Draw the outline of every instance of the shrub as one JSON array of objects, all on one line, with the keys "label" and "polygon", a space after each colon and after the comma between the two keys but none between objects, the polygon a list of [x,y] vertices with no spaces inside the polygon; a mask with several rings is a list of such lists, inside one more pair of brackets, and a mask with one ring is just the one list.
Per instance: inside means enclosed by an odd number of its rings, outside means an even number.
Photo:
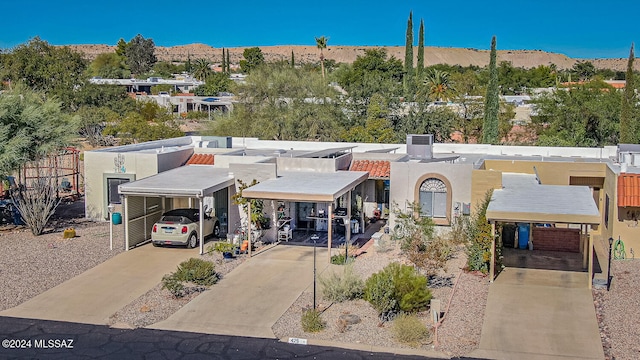
[{"label": "shrub", "polygon": [[471,238],[471,226],[472,228],[471,218],[468,216],[461,216],[456,218],[452,223],[451,228],[449,234],[449,240],[452,244],[456,245],[461,244],[466,244]]},{"label": "shrub", "polygon": [[175,276],[175,272],[171,274],[163,275],[162,281],[163,285],[162,289],[167,289],[175,298],[183,297],[186,293],[184,285],[181,280],[180,280]]},{"label": "shrub", "polygon": [[228,242],[220,241],[222,242],[217,242],[211,246],[210,250],[222,253],[227,252],[233,252],[236,246],[236,245],[233,244]]},{"label": "shrub", "polygon": [[451,257],[452,251],[452,244],[446,237],[437,236],[425,247],[423,247],[419,240],[414,240],[414,243],[406,251],[408,259],[414,264],[425,271],[427,275],[431,276],[437,274],[439,269],[445,269],[447,260]]},{"label": "shrub", "polygon": [[321,320],[320,312],[316,309],[310,309],[303,311],[302,315],[301,320],[302,327],[305,332],[319,332],[325,328],[325,323]]},{"label": "shrub", "polygon": [[480,271],[484,273],[488,273],[490,267],[492,239],[491,230],[491,225],[487,222],[486,215],[486,210],[492,197],[492,192],[490,189],[485,195],[483,202],[479,205],[471,225],[470,232],[470,239],[466,246],[467,258],[467,268],[471,271]]},{"label": "shrub", "polygon": [[182,281],[192,282],[199,285],[208,286],[215,284],[219,279],[219,275],[215,272],[213,263],[197,258],[192,258],[181,263],[175,273],[177,278]]},{"label": "shrub", "polygon": [[323,298],[335,302],[342,302],[348,300],[356,299],[362,297],[364,286],[364,282],[353,272],[353,265],[347,265],[342,273],[338,271],[330,273],[324,276],[321,276],[318,280],[321,286]]},{"label": "shrub", "polygon": [[343,265],[347,263],[352,263],[354,260],[355,259],[351,256],[350,255],[348,259],[345,258],[345,254],[343,253],[341,254],[333,255],[331,258],[331,263],[335,265]]},{"label": "shrub", "polygon": [[[355,256],[360,247],[356,244],[349,244],[347,250],[348,254],[350,257]],[[340,253],[340,252],[344,254],[345,252],[345,244],[341,244],[338,248],[338,252]]]},{"label": "shrub", "polygon": [[430,335],[430,331],[415,315],[401,314],[393,321],[392,331],[395,339],[400,342],[415,347],[417,347],[428,342]]},{"label": "shrub", "polygon": [[[162,277],[163,289],[167,289],[173,296],[178,298],[186,295],[187,293],[195,291],[202,291],[208,286],[215,284],[219,279],[219,275],[215,272],[213,263],[195,258],[188,259],[180,264],[175,272],[166,275]],[[199,287],[188,287],[184,285],[188,282],[199,285]]]},{"label": "shrub", "polygon": [[414,267],[397,263],[391,263],[379,272],[372,275],[365,283],[364,299],[371,303],[374,308],[382,315],[402,311],[411,313],[426,309],[432,296],[427,286],[427,278],[417,273]]}]

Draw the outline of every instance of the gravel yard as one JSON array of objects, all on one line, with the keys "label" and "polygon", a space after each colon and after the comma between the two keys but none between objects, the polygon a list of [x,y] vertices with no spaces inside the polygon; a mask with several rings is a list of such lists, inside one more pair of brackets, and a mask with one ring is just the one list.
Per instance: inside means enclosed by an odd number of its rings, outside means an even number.
[{"label": "gravel yard", "polygon": [[[38,236],[33,236],[29,230],[23,227],[3,227],[0,233],[0,290],[0,310],[4,310],[15,306],[99,264],[123,251],[123,235],[121,226],[114,227],[114,250],[109,250],[109,226],[107,222],[99,223],[77,219],[67,219],[52,222],[53,227],[49,228],[45,234]],[[70,227],[74,228],[76,232],[76,238],[63,239],[63,230]],[[70,206],[61,203],[61,207]]]},{"label": "gravel yard", "polygon": [[606,358],[619,360],[628,359],[640,359],[640,353],[640,310],[640,260],[613,260],[612,265],[612,271],[613,279],[610,291],[602,290],[593,290],[594,301]]}]

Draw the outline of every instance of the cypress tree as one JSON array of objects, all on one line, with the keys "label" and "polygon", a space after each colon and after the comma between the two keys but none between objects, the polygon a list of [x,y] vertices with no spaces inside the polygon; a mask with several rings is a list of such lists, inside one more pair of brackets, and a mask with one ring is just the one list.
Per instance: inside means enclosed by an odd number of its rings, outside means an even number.
[{"label": "cypress tree", "polygon": [[633,65],[634,61],[634,44],[632,43],[629,56],[627,70],[625,79],[626,81],[624,92],[622,98],[620,117],[620,143],[635,144],[638,138],[638,123],[634,116],[633,111],[635,102]]},{"label": "cypress tree", "polygon": [[294,53],[292,49],[291,54],[291,68],[295,68],[295,62]]},{"label": "cypress tree", "polygon": [[405,74],[403,83],[406,96],[410,90],[409,88],[411,81],[413,73],[413,35],[412,14],[411,10],[408,20],[407,25],[406,35],[405,52],[405,62],[404,66]]},{"label": "cypress tree", "polygon": [[222,48],[222,63],[221,68],[222,66],[222,72],[225,73],[226,73],[226,61],[225,52],[225,48]]},{"label": "cypress tree", "polygon": [[192,69],[192,66],[190,57],[190,53],[188,53],[187,60],[185,63],[185,72],[190,73],[191,73]]},{"label": "cypress tree", "polygon": [[419,32],[417,60],[417,67],[416,74],[418,78],[421,78],[421,76],[424,70],[424,57],[425,53],[424,48],[424,23],[422,18],[420,22]]},{"label": "cypress tree", "polygon": [[496,50],[496,38],[494,35],[491,42],[491,47],[489,69],[489,81],[486,92],[485,99],[483,134],[482,143],[489,144],[497,144],[499,140],[498,128],[499,102],[498,75],[496,60],[497,55]]},{"label": "cypress tree", "polygon": [[227,50],[226,53],[226,67],[227,65],[226,73],[230,74],[231,73],[230,68],[230,59],[229,50]]}]

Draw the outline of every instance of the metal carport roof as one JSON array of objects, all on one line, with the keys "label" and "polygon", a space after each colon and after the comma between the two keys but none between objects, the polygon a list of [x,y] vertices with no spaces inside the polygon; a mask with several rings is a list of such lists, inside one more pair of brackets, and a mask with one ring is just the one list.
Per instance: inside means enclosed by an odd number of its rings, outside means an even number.
[{"label": "metal carport roof", "polygon": [[119,185],[118,190],[121,195],[155,196],[178,197],[201,197],[210,195],[219,190],[234,185],[234,177],[230,175],[228,169],[216,168],[209,165],[188,165],[169,170],[143,179]]},{"label": "metal carport roof", "polygon": [[[492,225],[492,239],[490,273],[490,282],[493,282],[495,275],[495,222],[554,223],[581,224],[581,230],[583,225],[596,225],[600,223],[600,214],[590,189],[586,186],[554,185],[541,185],[535,175],[525,174],[503,173],[502,178],[503,189],[494,190],[486,212],[486,218]],[[589,286],[591,289],[593,245],[593,238],[589,237],[587,250],[588,260]]]},{"label": "metal carport roof", "polygon": [[486,217],[488,221],[515,222],[553,223],[585,224],[600,224],[600,214],[591,191],[588,186],[544,185],[538,184],[535,175],[523,174],[514,174],[504,173],[503,178],[503,189],[494,190],[492,198],[487,208]]},{"label": "metal carport roof", "polygon": [[335,172],[288,172],[280,173],[277,178],[266,180],[242,191],[243,197],[259,199],[273,199],[306,202],[331,202],[347,192],[354,187],[368,179],[368,172],[356,171],[339,171]]}]

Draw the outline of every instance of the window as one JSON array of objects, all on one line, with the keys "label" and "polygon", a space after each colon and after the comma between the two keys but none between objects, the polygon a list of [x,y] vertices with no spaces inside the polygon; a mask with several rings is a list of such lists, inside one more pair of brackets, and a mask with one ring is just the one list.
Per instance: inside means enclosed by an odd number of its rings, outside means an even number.
[{"label": "window", "polygon": [[427,178],[421,185],[419,191],[419,195],[420,215],[422,216],[436,218],[447,218],[447,186],[442,180],[435,178]]},{"label": "window", "polygon": [[120,196],[118,190],[118,185],[129,182],[131,180],[127,178],[107,178],[108,203],[117,204],[121,204]]}]

